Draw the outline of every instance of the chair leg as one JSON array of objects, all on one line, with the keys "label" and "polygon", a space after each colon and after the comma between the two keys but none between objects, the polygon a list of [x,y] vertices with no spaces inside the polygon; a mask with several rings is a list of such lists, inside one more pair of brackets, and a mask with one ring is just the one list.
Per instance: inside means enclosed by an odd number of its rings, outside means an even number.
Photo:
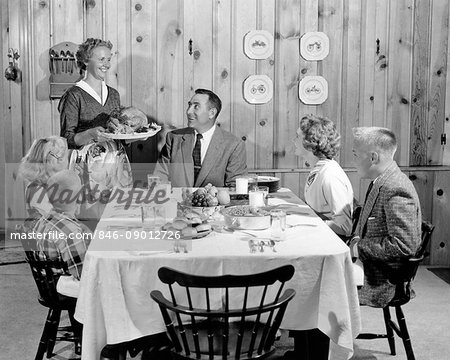
[{"label": "chair leg", "polygon": [[395,342],[394,333],[392,328],[390,324],[391,318],[389,306],[387,306],[383,308],[384,322],[385,322],[386,332],[390,350],[391,351],[391,355],[396,355]]},{"label": "chair leg", "polygon": [[75,354],[77,355],[81,355],[82,332],[82,324],[77,321],[74,317],[74,309],[70,309],[72,310],[68,310],[69,317],[74,337],[78,338],[79,340],[74,342],[75,346]]},{"label": "chair leg", "polygon": [[58,330],[60,319],[61,314],[61,310],[58,310],[52,309],[51,323],[51,327],[49,333],[48,341],[47,354],[47,358],[51,358],[52,357],[57,335],[58,335]]},{"label": "chair leg", "polygon": [[401,336],[404,344],[405,350],[407,356],[407,360],[415,360],[414,352],[413,351],[411,342],[407,328],[405,319],[401,306],[395,306],[397,319],[399,327],[401,332]]},{"label": "chair leg", "polygon": [[37,354],[36,352],[35,360],[42,360],[45,353],[47,349],[49,334],[51,330],[52,318],[52,309],[49,309],[48,313],[44,327],[38,347]]}]

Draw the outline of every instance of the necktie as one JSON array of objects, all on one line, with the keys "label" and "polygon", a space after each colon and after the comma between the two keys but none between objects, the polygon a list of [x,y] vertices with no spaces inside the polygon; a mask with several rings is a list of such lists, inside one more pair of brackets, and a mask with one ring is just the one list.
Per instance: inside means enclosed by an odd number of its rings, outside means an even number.
[{"label": "necktie", "polygon": [[196,181],[199,173],[201,169],[201,139],[203,138],[202,134],[197,134],[196,139],[196,140],[193,152],[194,170],[194,185]]},{"label": "necktie", "polygon": [[365,202],[366,202],[369,194],[373,187],[374,181],[371,181],[367,190],[365,198]]}]

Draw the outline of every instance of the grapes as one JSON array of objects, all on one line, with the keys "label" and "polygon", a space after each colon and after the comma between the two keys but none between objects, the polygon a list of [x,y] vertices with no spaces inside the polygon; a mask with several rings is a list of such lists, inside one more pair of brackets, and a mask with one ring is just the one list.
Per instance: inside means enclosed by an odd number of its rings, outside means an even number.
[{"label": "grapes", "polygon": [[183,194],[183,203],[190,206],[199,207],[211,207],[218,206],[220,202],[219,201],[217,195],[218,195],[218,191],[216,187],[208,183],[204,188],[199,188],[192,193],[190,193],[187,189],[183,191],[182,196]]}]

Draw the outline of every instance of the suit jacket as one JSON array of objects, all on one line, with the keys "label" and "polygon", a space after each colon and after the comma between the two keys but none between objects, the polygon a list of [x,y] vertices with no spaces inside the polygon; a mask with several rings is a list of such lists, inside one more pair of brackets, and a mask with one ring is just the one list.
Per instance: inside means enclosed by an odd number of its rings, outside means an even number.
[{"label": "suit jacket", "polygon": [[212,137],[199,174],[196,182],[194,184],[194,166],[192,154],[195,140],[194,130],[191,128],[184,128],[175,130],[166,134],[166,142],[161,152],[155,169],[154,174],[164,179],[169,179],[174,187],[199,187],[204,186],[210,183],[215,186],[223,187],[227,185],[237,177],[243,175],[247,175],[246,154],[244,142],[233,135],[217,126]]},{"label": "suit jacket", "polygon": [[[417,193],[412,183],[394,162],[375,182],[362,209],[355,234],[361,236],[358,245],[358,252],[364,267],[365,278],[364,285],[359,291],[360,304],[378,307],[385,307],[395,294],[395,285],[389,281],[401,267],[401,262],[415,254],[421,242],[421,210]],[[404,285],[409,287],[410,283]]]}]

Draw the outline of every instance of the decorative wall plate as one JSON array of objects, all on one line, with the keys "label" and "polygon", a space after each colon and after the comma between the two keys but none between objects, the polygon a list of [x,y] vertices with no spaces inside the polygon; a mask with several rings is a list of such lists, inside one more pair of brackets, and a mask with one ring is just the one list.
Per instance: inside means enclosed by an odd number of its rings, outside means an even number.
[{"label": "decorative wall plate", "polygon": [[321,76],[306,76],[299,82],[299,97],[302,102],[306,104],[321,104],[327,99],[328,95],[328,84],[325,78]]},{"label": "decorative wall plate", "polygon": [[266,75],[251,75],[244,81],[243,86],[243,94],[246,101],[251,104],[261,104],[269,102],[273,96],[273,83],[271,79]]},{"label": "decorative wall plate", "polygon": [[307,32],[301,37],[300,42],[300,51],[301,55],[305,60],[312,61],[322,60],[328,56],[329,52],[329,38],[325,33],[321,32]]},{"label": "decorative wall plate", "polygon": [[247,56],[251,59],[265,59],[271,56],[273,52],[274,48],[274,42],[272,34],[265,30],[252,30],[247,33],[244,38],[244,51]]}]

